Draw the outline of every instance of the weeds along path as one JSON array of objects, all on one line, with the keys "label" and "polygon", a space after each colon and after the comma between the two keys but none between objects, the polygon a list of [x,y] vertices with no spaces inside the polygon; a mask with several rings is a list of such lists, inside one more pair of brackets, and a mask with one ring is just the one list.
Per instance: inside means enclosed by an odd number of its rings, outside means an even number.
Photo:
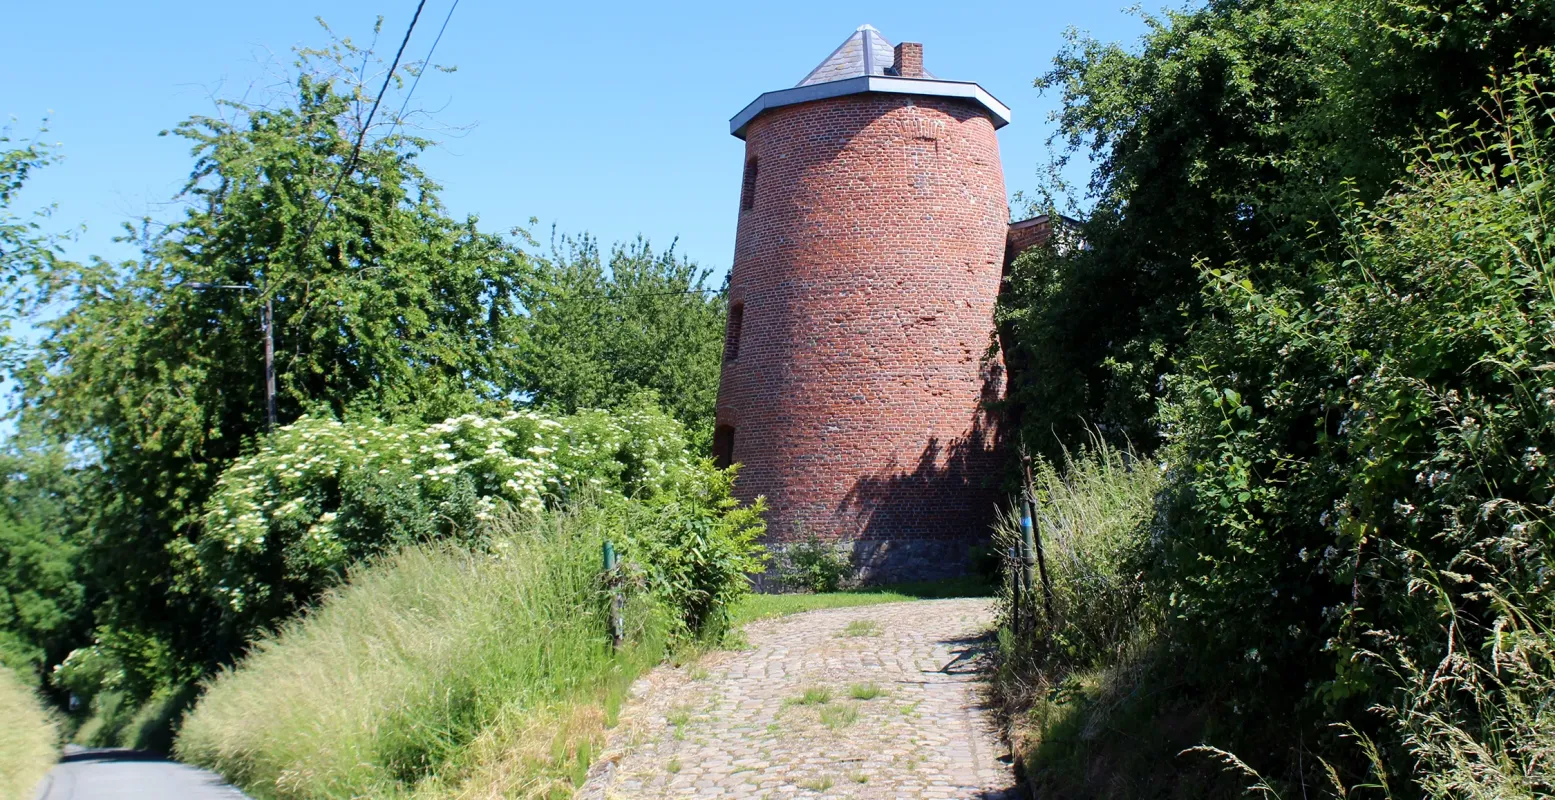
[{"label": "weeds along path", "polygon": [[1014,779],[972,663],[980,638],[992,625],[992,603],[988,598],[920,601],[814,611],[750,624],[745,628],[748,648],[711,654],[684,668],[660,667],[637,682],[605,749],[578,796],[592,800],[640,798],[749,798],[811,796],[862,798],[1015,798]]}]

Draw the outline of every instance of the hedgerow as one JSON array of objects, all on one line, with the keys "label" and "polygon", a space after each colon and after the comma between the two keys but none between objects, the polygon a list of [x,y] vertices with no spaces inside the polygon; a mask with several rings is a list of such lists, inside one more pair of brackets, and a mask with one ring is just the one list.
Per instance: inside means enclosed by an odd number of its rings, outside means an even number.
[{"label": "hedgerow", "polygon": [[[1352,199],[1335,220],[1342,235],[1310,265],[1274,261],[1201,264],[1205,317],[1193,325],[1159,410],[1168,468],[1152,515],[1111,515],[1130,532],[1120,565],[1142,578],[1141,625],[1099,637],[1116,651],[1094,660],[1092,647],[1059,664],[1073,679],[1036,698],[1028,770],[1050,794],[1097,792],[1119,797],[1160,797],[1163,786],[1215,797],[1238,792],[1243,775],[1268,796],[1491,798],[1547,796],[1554,788],[1555,718],[1546,708],[1555,677],[1551,555],[1555,539],[1555,183],[1555,94],[1534,68],[1543,55],[1509,76],[1494,76],[1478,117],[1466,124],[1451,117],[1414,152],[1408,176],[1375,204]],[[1108,593],[1080,601],[1104,620]],[[1063,626],[1037,635],[1061,638]]]},{"label": "hedgerow", "polygon": [[289,615],[343,575],[349,566],[391,547],[444,537],[479,545],[484,522],[500,502],[531,514],[585,497],[616,496],[646,500],[695,484],[706,477],[699,460],[688,453],[682,426],[644,398],[625,409],[554,416],[528,409],[495,416],[463,415],[426,427],[307,416],[263,439],[255,453],[238,460],[222,474],[206,506],[199,538],[175,543],[180,592],[212,598],[222,613],[225,633],[241,640]]}]

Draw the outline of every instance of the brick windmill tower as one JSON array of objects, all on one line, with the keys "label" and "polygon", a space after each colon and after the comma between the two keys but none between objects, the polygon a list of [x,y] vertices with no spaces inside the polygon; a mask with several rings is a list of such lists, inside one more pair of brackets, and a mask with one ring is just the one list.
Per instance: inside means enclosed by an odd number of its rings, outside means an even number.
[{"label": "brick windmill tower", "polygon": [[735,490],[742,500],[767,497],[769,537],[776,546],[810,534],[851,550],[862,579],[875,581],[934,578],[966,572],[971,545],[986,538],[995,510],[996,428],[983,403],[1003,397],[1005,379],[999,359],[986,359],[1010,226],[995,130],[1008,123],[1010,110],[975,83],[943,80],[924,70],[922,44],[889,44],[876,29],[865,24],[795,87],[764,93],[731,120],[731,133],[747,143],[715,435],[715,458],[743,465]]}]

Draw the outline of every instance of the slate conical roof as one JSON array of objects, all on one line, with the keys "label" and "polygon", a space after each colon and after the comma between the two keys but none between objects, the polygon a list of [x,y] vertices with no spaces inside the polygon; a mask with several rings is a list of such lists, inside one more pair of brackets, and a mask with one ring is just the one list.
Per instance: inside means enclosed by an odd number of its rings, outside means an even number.
[{"label": "slate conical roof", "polygon": [[901,77],[894,69],[894,46],[870,25],[862,25],[795,87],[763,93],[730,120],[730,133],[743,140],[752,120],[767,110],[831,98],[862,94],[893,94],[964,99],[979,106],[987,112],[996,130],[1010,122],[1010,109],[974,82],[942,80],[925,71],[921,77]]},{"label": "slate conical roof", "polygon": [[[894,76],[894,46],[871,25],[865,24],[856,29],[834,52],[796,85],[801,87],[816,84],[870,75],[879,76]],[[925,71],[922,78],[933,79],[933,75]]]}]

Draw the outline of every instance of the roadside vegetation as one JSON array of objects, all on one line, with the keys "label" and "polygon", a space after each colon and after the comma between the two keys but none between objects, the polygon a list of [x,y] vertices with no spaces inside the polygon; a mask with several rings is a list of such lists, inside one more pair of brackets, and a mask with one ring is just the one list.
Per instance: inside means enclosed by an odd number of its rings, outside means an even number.
[{"label": "roadside vegetation", "polygon": [[[230,468],[208,506],[206,550],[191,556],[199,577],[246,635],[292,617],[300,599],[324,595],[307,614],[260,636],[241,660],[212,677],[179,731],[174,752],[186,762],[210,767],[256,796],[281,798],[482,795],[565,798],[581,781],[632,679],[675,647],[719,639],[731,626],[730,610],[749,589],[746,573],[761,569],[761,506],[741,507],[730,496],[733,474],[689,453],[681,424],[644,404],[612,413],[584,412],[567,418],[514,412],[499,418],[460,417],[421,431],[304,420],[277,432],[264,449]],[[611,648],[611,594],[621,597],[622,648]],[[601,556],[608,541],[620,554],[621,566],[606,575]],[[332,590],[328,578],[353,566],[349,581]]]},{"label": "roadside vegetation", "polygon": [[0,798],[31,799],[35,788],[54,764],[58,755],[59,732],[54,718],[29,683],[9,669],[0,666],[0,719],[5,721],[0,727]]},{"label": "roadside vegetation", "polygon": [[[747,511],[667,500],[718,493],[706,464],[726,302],[705,268],[642,240],[605,247],[587,235],[554,237],[546,249],[521,227],[502,233],[448,213],[418,159],[444,125],[404,101],[414,78],[438,65],[402,62],[382,104],[375,103],[389,63],[326,27],[321,46],[297,48],[287,84],[175,124],[168,133],[190,145],[190,176],[168,214],[125,232],[141,255],[125,262],[65,259],[50,207],[23,209],[20,196],[29,179],[61,157],[56,145],[0,132],[0,317],[38,332],[3,342],[16,428],[0,456],[0,662],[29,677],[62,710],[73,741],[166,750],[208,680],[275,636],[355,571],[410,546],[489,552],[491,522],[505,507],[540,516],[595,504],[697,536]],[[705,589],[748,567],[749,552],[708,552],[712,570],[656,550],[631,556],[676,564],[679,571],[636,574],[684,613],[667,618],[700,632],[726,625],[731,597]],[[277,429],[267,426],[261,323],[267,302],[274,310]],[[644,540],[640,548],[671,547],[667,540]]]},{"label": "roadside vegetation", "polygon": [[1033,594],[1019,616],[1006,604],[998,685],[1024,773],[1038,797],[1533,798],[1554,792],[1550,591],[1555,431],[1555,222],[1550,188],[1555,109],[1552,18],[1541,4],[1474,4],[1440,12],[1406,4],[1339,1],[1318,3],[1219,3],[1158,18],[1136,51],[1077,38],[1042,83],[1063,92],[1062,138],[1099,156],[1095,211],[1078,232],[1088,247],[1035,251],[1018,261],[1001,313],[1027,445],[1047,455],[1034,486],[1054,592],[1053,613]]},{"label": "roadside vegetation", "polygon": [[[654,537],[680,548],[674,529],[678,518],[618,506],[583,504],[564,510],[531,513],[502,507],[484,524],[486,544],[475,550],[452,544],[414,545],[358,571],[347,585],[329,593],[316,610],[260,641],[243,661],[217,675],[182,728],[175,752],[182,760],[213,768],[257,797],[432,796],[570,797],[603,743],[631,681],[676,642],[698,634],[662,582],[641,577],[623,581],[625,644],[612,652],[609,634],[609,598],[600,563],[601,546],[609,539],[630,553]],[[750,548],[745,529],[727,532]],[[697,591],[722,592],[721,586],[697,586]]]},{"label": "roadside vegetation", "polygon": [[[707,456],[727,300],[704,269],[669,250],[556,235],[546,250],[528,232],[450,215],[419,161],[437,124],[391,93],[371,117],[388,64],[329,32],[320,48],[298,48],[287,88],[173,126],[191,150],[189,177],[167,215],[125,231],[137,258],[66,260],[46,207],[20,208],[22,188],[61,156],[54,146],[0,132],[0,319],[37,333],[1,341],[15,425],[0,454],[0,779],[19,787],[50,762],[58,736],[45,704],[72,711],[58,726],[75,742],[173,750],[264,797],[566,796],[580,781],[633,676],[664,656],[695,652],[744,622],[800,611],[988,591],[974,582],[851,589],[846,558],[813,538],[776,555],[795,595],[750,597],[747,574],[764,569],[759,505],[740,507]],[[1074,35],[1037,85],[1058,94],[1055,176],[1077,154],[1096,166],[1083,197],[1053,182],[1028,210],[1071,212],[1085,221],[1010,265],[996,324],[1009,375],[1009,444],[1039,456],[1032,487],[1051,589],[1014,597],[1005,571],[996,687],[1024,775],[1040,797],[1528,798],[1555,795],[1555,627],[1552,510],[1555,506],[1555,10],[1548,1],[1216,0],[1152,19],[1136,48]],[[274,308],[276,425],[267,424],[260,319]],[[610,648],[609,598],[620,593],[626,622],[621,650]],[[405,89],[434,64],[407,63],[389,85]],[[827,701],[829,725],[844,728],[855,705]],[[619,549],[621,569],[601,575],[604,541]],[[998,554],[1017,534],[1005,520]]]}]

